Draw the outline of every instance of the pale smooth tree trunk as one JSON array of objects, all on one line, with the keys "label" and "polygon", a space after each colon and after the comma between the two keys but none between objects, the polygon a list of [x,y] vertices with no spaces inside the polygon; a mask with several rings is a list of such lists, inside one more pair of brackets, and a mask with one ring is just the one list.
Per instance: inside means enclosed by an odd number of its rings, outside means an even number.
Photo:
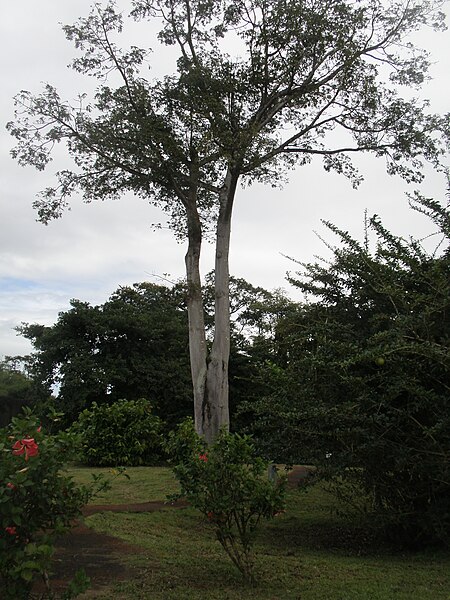
[{"label": "pale smooth tree trunk", "polygon": [[203,428],[206,392],[207,358],[207,349],[200,269],[200,257],[202,238],[202,232],[200,220],[195,202],[191,202],[187,207],[188,235],[188,248],[185,258],[187,281],[187,301],[189,332],[189,345],[191,372],[194,400],[194,414],[196,430],[200,435],[204,435]]},{"label": "pale smooth tree trunk", "polygon": [[218,199],[220,203],[216,234],[215,277],[215,326],[213,342],[208,362],[206,386],[206,410],[204,414],[204,426],[203,435],[208,443],[213,442],[222,428],[229,429],[229,395],[228,370],[230,350],[230,310],[229,287],[229,256],[232,210],[237,182],[237,178],[229,169]]},{"label": "pale smooth tree trunk", "polygon": [[188,290],[187,297],[189,328],[189,341],[191,372],[193,384],[195,427],[197,432],[210,444],[214,441],[222,428],[229,429],[229,402],[228,369],[230,349],[229,265],[229,254],[232,210],[238,177],[229,168],[219,195],[219,212],[216,231],[215,277],[215,306],[214,337],[209,355],[207,347],[204,317],[204,312],[200,271],[200,257],[202,237],[201,225],[195,201],[191,200],[186,206],[188,226],[188,249],[185,258]]}]

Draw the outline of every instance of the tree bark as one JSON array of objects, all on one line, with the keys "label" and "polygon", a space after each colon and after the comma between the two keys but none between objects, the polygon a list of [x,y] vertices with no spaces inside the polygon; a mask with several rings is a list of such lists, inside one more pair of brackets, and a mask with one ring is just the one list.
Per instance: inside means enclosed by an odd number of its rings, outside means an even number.
[{"label": "tree bark", "polygon": [[204,435],[204,418],[206,391],[207,361],[207,350],[200,269],[200,257],[202,238],[202,228],[195,201],[188,202],[186,207],[188,227],[188,248],[185,258],[187,281],[187,303],[189,330],[189,345],[191,372],[193,386],[194,404],[194,416],[196,430],[200,435]]},{"label": "tree bark", "polygon": [[208,353],[205,328],[202,289],[200,273],[200,257],[202,238],[201,224],[194,194],[186,204],[188,228],[188,248],[185,258],[187,281],[187,301],[189,328],[189,343],[191,371],[193,385],[195,426],[197,433],[203,437],[209,445],[213,443],[221,428],[229,428],[228,371],[230,348],[229,264],[229,254],[232,210],[238,178],[229,168],[219,195],[219,212],[216,231],[215,280],[215,322],[214,337],[210,353]]},{"label": "tree bark", "polygon": [[207,368],[206,391],[203,415],[203,421],[202,434],[208,443],[212,443],[217,436],[221,428],[229,428],[229,402],[228,369],[230,349],[230,313],[229,290],[229,254],[232,210],[238,177],[229,168],[219,195],[220,204],[216,235],[215,276],[215,326],[214,337]]}]

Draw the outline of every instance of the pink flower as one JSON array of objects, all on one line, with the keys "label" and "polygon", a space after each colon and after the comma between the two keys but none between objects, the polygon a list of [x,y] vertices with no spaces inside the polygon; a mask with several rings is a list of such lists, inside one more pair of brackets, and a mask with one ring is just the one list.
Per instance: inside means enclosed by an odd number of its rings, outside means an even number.
[{"label": "pink flower", "polygon": [[15,485],[11,482],[8,482],[6,485],[6,487],[12,490],[13,490],[17,489]]},{"label": "pink flower", "polygon": [[24,439],[16,441],[12,447],[14,455],[19,456],[25,454],[25,460],[28,461],[29,457],[38,455],[39,451],[38,446],[33,438],[24,438]]},{"label": "pink flower", "polygon": [[8,534],[13,535],[17,535],[17,531],[15,526],[8,526],[10,527],[6,527],[5,530]]},{"label": "pink flower", "polygon": [[208,460],[208,458],[207,453],[202,453],[204,454],[199,454],[199,457],[198,457],[200,461],[202,461],[206,463]]},{"label": "pink flower", "polygon": [[41,425],[37,428],[37,432],[40,433],[42,430],[42,426]]}]

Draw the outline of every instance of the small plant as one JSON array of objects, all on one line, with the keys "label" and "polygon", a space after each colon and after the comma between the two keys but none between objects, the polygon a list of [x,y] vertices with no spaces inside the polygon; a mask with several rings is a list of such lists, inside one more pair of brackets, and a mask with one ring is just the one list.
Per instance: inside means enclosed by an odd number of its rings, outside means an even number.
[{"label": "small plant", "polygon": [[208,448],[203,439],[196,434],[191,419],[181,424],[176,432],[171,434],[168,445],[168,450],[175,464],[173,471],[180,483],[181,493],[171,498],[185,497],[191,505],[201,511],[215,531],[216,537],[232,561],[248,582],[255,583],[253,545],[256,531],[262,519],[271,519],[284,509],[285,497],[285,478],[279,478],[275,483],[267,478],[267,463],[256,454],[255,448],[250,437],[222,431],[214,444]]},{"label": "small plant", "polygon": [[162,447],[162,440],[161,435],[162,423],[160,419],[151,412],[152,408],[150,403],[145,399],[135,400],[120,400],[110,405],[100,405],[93,403],[92,407],[83,411],[73,426],[73,431],[79,433],[81,445],[81,459],[83,463],[92,466],[128,466],[153,465],[161,461]]},{"label": "small plant", "polygon": [[[97,492],[109,485],[99,477],[95,477],[90,486],[76,486],[72,479],[61,472],[66,462],[74,457],[76,450],[76,436],[62,431],[55,435],[49,435],[40,425],[29,409],[25,409],[24,416],[14,417],[8,428],[0,429],[0,587],[3,600],[20,600],[29,599],[33,583],[39,577],[44,580],[47,592],[40,598],[54,598],[49,581],[50,564],[56,536],[70,529],[72,521],[80,515],[82,506]],[[73,598],[88,587],[89,581],[83,572],[78,572],[62,598]]]}]

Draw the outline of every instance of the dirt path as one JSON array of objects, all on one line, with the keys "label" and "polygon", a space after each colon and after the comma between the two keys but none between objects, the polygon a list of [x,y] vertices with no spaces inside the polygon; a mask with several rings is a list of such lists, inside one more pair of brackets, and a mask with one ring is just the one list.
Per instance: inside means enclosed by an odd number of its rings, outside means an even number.
[{"label": "dirt path", "polygon": [[[57,542],[53,565],[52,588],[54,592],[61,592],[72,578],[77,570],[84,569],[87,575],[91,580],[91,591],[105,589],[115,582],[135,577],[136,573],[131,567],[124,565],[121,559],[124,555],[135,555],[143,552],[142,548],[125,542],[110,535],[99,533],[88,527],[81,521],[67,534],[61,537]],[[181,509],[187,506],[187,502],[181,501],[172,504],[157,501],[133,504],[107,505],[89,505],[84,507],[82,512],[84,517],[101,512],[127,512],[138,513],[159,511],[167,508],[176,509]],[[308,469],[304,467],[295,467],[288,475],[288,487],[295,487],[301,484],[308,475]],[[44,586],[39,582],[33,587],[33,592],[37,594],[44,592]]]},{"label": "dirt path", "polygon": [[187,506],[187,502],[180,500],[174,503],[167,503],[160,501],[155,501],[143,503],[135,503],[111,505],[112,504],[104,505],[88,505],[83,508],[82,512],[84,517],[101,512],[128,512],[132,513],[153,512],[162,510],[166,508],[183,508]]},{"label": "dirt path", "polygon": [[[112,583],[134,577],[136,574],[132,568],[125,565],[121,559],[124,555],[131,554],[135,555],[143,552],[142,548],[125,542],[111,535],[99,533],[85,525],[83,521],[78,521],[71,531],[60,538],[56,544],[56,550],[53,561],[53,574],[51,578],[52,591],[58,593],[65,589],[68,583],[73,577],[76,571],[83,569],[91,581],[91,591],[109,587]],[[187,502],[181,501],[170,504],[158,501],[144,503],[112,505],[89,505],[84,507],[82,511],[83,517],[102,512],[125,512],[138,513],[159,511],[166,508],[179,509],[187,506]],[[33,589],[33,593],[39,594],[45,592],[44,583],[37,582]]]}]

